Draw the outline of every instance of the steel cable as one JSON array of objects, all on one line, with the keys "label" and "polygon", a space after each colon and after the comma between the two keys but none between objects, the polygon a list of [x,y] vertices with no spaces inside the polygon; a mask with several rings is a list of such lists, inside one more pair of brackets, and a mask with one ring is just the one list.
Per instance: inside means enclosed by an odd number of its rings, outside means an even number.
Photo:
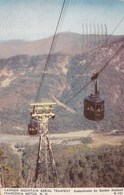
[{"label": "steel cable", "polygon": [[[103,72],[103,71],[109,64],[112,59],[119,54],[120,51],[124,48],[124,44],[122,44],[119,48],[114,54],[106,63],[98,72],[98,74],[97,72],[98,76]],[[91,82],[93,82],[93,80],[91,80],[87,83],[79,90],[71,97],[65,102],[61,102],[66,105],[73,99],[74,99],[74,97],[78,95],[80,93],[87,87],[88,87]],[[56,110],[58,111],[61,109]]]},{"label": "steel cable", "polygon": [[64,11],[67,4],[66,0],[64,0],[62,6],[59,17],[59,19],[58,19],[55,31],[52,41],[49,51],[46,62],[44,68],[40,83],[36,97],[35,102],[35,104],[38,100],[38,99],[40,92],[43,81],[44,77],[45,79],[45,74],[47,70],[48,65],[50,58],[53,47],[56,39],[56,35],[58,30],[59,25],[63,16]]}]

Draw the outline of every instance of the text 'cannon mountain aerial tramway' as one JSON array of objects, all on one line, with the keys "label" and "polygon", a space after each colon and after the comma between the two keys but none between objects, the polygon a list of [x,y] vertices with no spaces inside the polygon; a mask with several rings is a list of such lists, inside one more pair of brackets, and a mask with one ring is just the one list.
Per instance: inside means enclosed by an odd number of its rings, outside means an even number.
[{"label": "text 'cannon mountain aerial tramway'", "polygon": [[[67,9],[68,0],[64,0],[62,6],[60,13],[59,19],[58,19],[55,31],[50,47],[49,51],[41,78],[36,94],[36,98],[34,102],[30,104],[30,118],[28,126],[28,134],[31,136],[39,135],[39,141],[37,149],[37,154],[35,172],[33,182],[33,187],[37,188],[44,187],[59,187],[59,176],[57,172],[56,164],[54,160],[54,157],[49,138],[49,121],[54,119],[56,117],[54,111],[54,106],[57,106],[57,103],[47,98],[41,98],[41,95],[44,94],[44,88],[42,88],[43,84],[45,81],[46,75],[48,68],[52,52],[55,47],[57,41],[56,37],[58,29],[62,22],[65,13]],[[94,81],[94,93],[89,94],[89,96],[85,97],[82,101],[84,105],[82,105],[82,110],[84,106],[84,117],[90,121],[100,121],[104,119],[105,105],[104,99],[101,98],[100,93],[99,84],[100,76],[105,68],[109,65],[110,61],[117,56],[122,49],[124,49],[124,40],[122,40],[122,44],[114,53],[106,63],[104,64],[102,68],[98,70],[94,70],[89,81],[84,85],[77,91],[70,96],[66,101],[62,102],[65,106],[77,96],[81,92],[85,89]],[[82,24],[84,36],[85,35],[85,31],[89,34],[91,33],[91,39],[93,34],[98,35],[100,34],[102,36],[95,37],[97,43],[96,45],[97,49],[105,46],[113,33],[118,27],[124,18],[123,18],[115,28],[111,35],[107,36],[107,25],[97,25],[97,28],[94,24],[93,27],[89,24],[89,29],[87,25]],[[0,183],[2,187],[2,170],[0,166]],[[83,42],[84,47],[88,45],[88,36]],[[93,58],[88,65],[91,65],[95,58],[97,54],[96,52]],[[95,45],[95,41],[93,41],[92,44]],[[99,31],[101,27],[101,32]],[[94,28],[94,33],[92,32]],[[88,29],[90,32],[88,33]]]}]

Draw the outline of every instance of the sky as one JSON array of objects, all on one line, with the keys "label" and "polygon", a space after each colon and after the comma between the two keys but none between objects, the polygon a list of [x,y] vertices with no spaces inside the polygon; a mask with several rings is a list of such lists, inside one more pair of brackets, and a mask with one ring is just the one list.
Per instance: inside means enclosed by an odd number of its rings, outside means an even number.
[{"label": "sky", "polygon": [[[63,0],[0,0],[0,41],[7,40],[15,39],[30,40],[36,40],[48,37],[54,34],[57,23],[59,17],[63,2]],[[121,18],[124,18],[124,0],[66,0],[67,5],[62,16],[63,16],[61,21],[57,32],[61,32],[68,31],[72,32],[81,33],[81,34],[86,32],[86,24],[89,29],[87,33],[91,31],[93,32],[94,25],[96,29],[98,26],[105,25],[106,23],[108,34],[111,34],[115,28],[119,23],[122,19],[122,22],[114,33],[116,35],[120,35],[124,34],[124,19]],[[84,31],[82,25],[85,25]],[[90,25],[91,27],[92,30],[90,30]]]}]

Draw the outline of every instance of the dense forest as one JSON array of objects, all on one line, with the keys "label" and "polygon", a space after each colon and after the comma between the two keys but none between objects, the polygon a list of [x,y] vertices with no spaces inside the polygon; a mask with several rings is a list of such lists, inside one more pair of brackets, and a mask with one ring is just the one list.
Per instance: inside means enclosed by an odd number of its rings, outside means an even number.
[{"label": "dense forest", "polygon": [[6,144],[0,144],[0,176],[1,176],[0,180],[2,187],[13,187],[11,188],[17,187],[21,187],[22,185],[22,183],[23,179],[22,181],[21,167],[21,163],[18,155],[13,152],[15,151],[12,151],[11,147]]},{"label": "dense forest", "polygon": [[[124,152],[124,142],[120,146],[116,146],[104,145],[98,148],[89,148],[86,144],[82,145],[62,145],[64,144],[57,145],[53,144],[52,146],[57,169],[59,178],[59,187],[124,187],[124,160],[123,156]],[[18,155],[14,153],[10,147],[4,144],[0,145],[0,158],[2,174],[4,181],[4,187],[34,187],[33,182],[34,174],[36,163],[37,145],[31,145],[33,146],[25,145],[24,148],[25,148],[22,155],[22,159],[20,159]]]}]

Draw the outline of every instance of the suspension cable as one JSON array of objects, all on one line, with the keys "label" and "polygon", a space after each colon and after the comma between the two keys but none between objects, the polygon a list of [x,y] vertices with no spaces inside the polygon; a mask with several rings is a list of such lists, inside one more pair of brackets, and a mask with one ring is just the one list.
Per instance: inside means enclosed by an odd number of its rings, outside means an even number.
[{"label": "suspension cable", "polygon": [[[122,22],[123,22],[124,18],[124,17],[122,18],[121,19],[112,32],[108,37],[104,43],[103,43],[101,47],[98,47],[94,49],[93,49],[89,52],[95,51],[93,50],[99,49],[97,53],[94,55],[92,59],[87,66],[89,66],[91,65],[94,60],[95,60],[97,54],[98,55],[100,51],[100,49],[98,48],[103,48],[107,43],[113,34],[117,29]],[[74,85],[73,83],[72,88],[75,86],[80,79],[79,77],[75,83],[74,81]],[[87,56],[86,60],[88,58]],[[74,76],[73,74],[72,77]],[[88,68],[89,67],[87,67],[87,68]],[[86,68],[86,70],[87,70],[87,69]]]},{"label": "suspension cable", "polygon": [[[38,90],[35,102],[37,102],[40,90],[42,85],[43,79],[44,79],[48,64],[50,58],[51,52],[52,51],[56,36],[60,21],[61,21],[63,12],[64,12],[66,1],[67,0],[64,0],[63,3],[60,14],[57,24],[54,35],[52,41],[48,55],[45,65],[44,70],[42,75],[40,84]],[[87,83],[78,91],[70,98],[64,103],[67,104],[77,95],[89,85],[92,81],[91,79],[88,83]],[[122,45],[118,50],[110,59],[103,67],[98,73],[98,75],[101,74],[101,73],[106,67],[115,56],[116,55],[118,54],[123,47],[124,45]],[[112,35],[122,22],[124,19],[124,17],[123,17],[114,29],[110,35],[100,48],[102,48],[108,41]],[[95,57],[94,55],[94,57],[89,64],[89,65],[94,61]],[[76,83],[78,82],[74,83],[74,86]],[[77,82],[79,80],[78,78]]]},{"label": "suspension cable", "polygon": [[[119,54],[120,51],[124,48],[124,44],[122,44],[119,48],[114,54],[107,62],[99,71],[100,72],[95,73],[97,74],[97,78],[109,64],[112,59]],[[87,87],[88,87],[91,82],[93,82],[93,79],[92,79],[87,83],[79,90],[71,97],[65,102],[61,102],[67,105],[71,100],[81,92]]]},{"label": "suspension cable", "polygon": [[39,95],[40,91],[43,81],[43,80],[45,77],[45,75],[47,68],[51,53],[52,50],[54,45],[57,32],[59,26],[63,13],[64,10],[66,5],[66,0],[64,0],[62,6],[59,17],[59,19],[58,19],[55,31],[52,41],[49,52],[47,58],[44,68],[40,83],[36,97],[35,102],[35,104],[38,100]]},{"label": "suspension cable", "polygon": [[108,66],[110,62],[115,56],[119,54],[120,51],[124,48],[124,44],[123,43],[120,47],[115,53],[109,60],[101,69],[98,73],[99,76],[103,70]]}]

